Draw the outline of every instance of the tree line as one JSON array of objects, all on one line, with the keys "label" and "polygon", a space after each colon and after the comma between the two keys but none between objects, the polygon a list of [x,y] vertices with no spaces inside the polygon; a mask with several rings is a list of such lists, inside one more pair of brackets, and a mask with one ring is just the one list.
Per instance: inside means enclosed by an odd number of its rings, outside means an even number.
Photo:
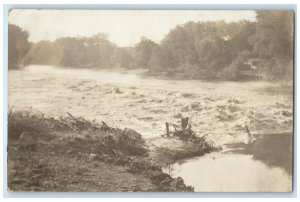
[{"label": "tree line", "polygon": [[227,22],[223,21],[205,22],[188,22],[182,25],[178,25],[167,33],[160,43],[156,43],[144,37],[138,43],[131,47],[120,47],[109,41],[106,34],[100,33],[91,37],[62,37],[53,42],[47,41],[41,41],[34,43],[28,43],[28,32],[13,24],[9,24],[8,35],[9,42],[8,63],[9,69],[16,69],[31,64],[51,65],[76,68],[126,68],[130,69],[145,68],[150,75],[197,79],[239,80],[249,73],[253,75],[264,75],[264,78],[279,79],[292,79],[293,75],[294,40],[294,14],[290,11],[256,11],[256,22],[249,21]]}]

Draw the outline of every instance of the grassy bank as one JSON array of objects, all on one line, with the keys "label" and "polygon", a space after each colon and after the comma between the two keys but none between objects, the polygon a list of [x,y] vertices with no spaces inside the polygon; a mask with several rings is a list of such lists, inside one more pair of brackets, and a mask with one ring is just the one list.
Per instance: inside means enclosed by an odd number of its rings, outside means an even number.
[{"label": "grassy bank", "polygon": [[[51,118],[46,117],[42,114],[19,111],[10,111],[8,118],[8,186],[10,191],[153,191],[157,191],[161,192],[168,191],[180,192],[193,191],[193,187],[186,186],[181,178],[174,179],[170,175],[163,173],[161,167],[171,163],[179,159],[203,154],[211,150],[192,143],[172,138],[168,139],[164,138],[158,138],[151,140],[144,140],[141,135],[131,129],[122,130],[110,127],[104,121],[100,124],[95,122],[91,122],[79,117],[75,117],[70,114],[58,119]],[[166,143],[170,146],[159,146]],[[178,143],[175,146],[174,141]]]}]

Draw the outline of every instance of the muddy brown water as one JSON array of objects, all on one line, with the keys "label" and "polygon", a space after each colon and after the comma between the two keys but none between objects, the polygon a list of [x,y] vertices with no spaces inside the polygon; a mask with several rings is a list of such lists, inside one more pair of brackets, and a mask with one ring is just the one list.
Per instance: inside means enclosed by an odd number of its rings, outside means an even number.
[{"label": "muddy brown water", "polygon": [[223,152],[215,152],[191,159],[181,161],[164,168],[164,172],[170,173],[173,177],[182,177],[187,185],[194,186],[196,192],[286,192],[291,191],[292,187],[292,133],[282,133],[280,134],[269,134],[256,136],[257,139],[251,144],[247,145],[243,143],[239,143],[228,145]]}]

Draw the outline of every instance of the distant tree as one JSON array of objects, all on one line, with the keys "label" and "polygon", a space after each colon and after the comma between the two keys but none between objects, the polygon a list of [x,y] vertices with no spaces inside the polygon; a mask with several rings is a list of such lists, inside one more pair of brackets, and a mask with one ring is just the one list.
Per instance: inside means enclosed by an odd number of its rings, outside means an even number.
[{"label": "distant tree", "polygon": [[252,40],[254,44],[254,50],[257,55],[264,58],[271,58],[274,56],[284,59],[288,58],[288,59],[292,58],[293,54],[293,37],[294,31],[293,22],[294,24],[293,17],[293,11],[256,11],[257,15],[256,32]]},{"label": "distant tree", "polygon": [[86,37],[81,39],[80,41],[83,46],[82,51],[80,62],[84,67],[105,68],[112,68],[114,65],[113,57],[114,59],[115,50],[117,47],[107,39],[108,35],[103,33],[99,33],[91,37]]},{"label": "distant tree", "polygon": [[125,48],[115,48],[113,59],[113,66],[123,68],[132,68],[133,64],[133,59],[129,52],[129,50]]},{"label": "distant tree", "polygon": [[112,68],[115,61],[113,61],[113,58],[116,47],[117,49],[116,45],[111,42],[107,39],[108,35],[98,34],[93,37],[97,45],[96,44],[97,51],[95,52],[99,55],[98,56],[94,56],[98,58],[98,59],[99,60],[95,59],[96,63],[96,67],[105,68]]},{"label": "distant tree", "polygon": [[21,64],[22,66],[22,60],[25,55],[29,49],[30,48],[30,44],[28,41],[28,32],[22,29],[16,25],[10,24],[8,26],[8,68],[11,69],[18,69]]},{"label": "distant tree", "polygon": [[25,64],[39,64],[56,65],[65,67],[82,68],[111,68],[118,65],[129,67],[129,63],[131,63],[132,57],[128,55],[126,51],[116,46],[108,40],[106,34],[100,33],[91,37],[78,38],[72,37],[65,37],[57,39],[55,42],[43,41],[38,42],[33,45],[29,52],[24,59]]},{"label": "distant tree", "polygon": [[135,46],[135,67],[140,68],[148,68],[149,62],[152,56],[153,49],[158,46],[152,41],[144,37],[142,37],[140,42]]},{"label": "distant tree", "polygon": [[57,44],[49,41],[39,41],[41,42],[34,43],[31,48],[25,56],[23,60],[24,65],[35,64],[54,65],[60,65],[60,61],[62,56],[62,51],[61,47],[57,46]]},{"label": "distant tree", "polygon": [[59,64],[66,67],[79,67],[81,66],[80,62],[83,54],[83,45],[79,39],[72,37],[63,37],[65,38],[60,38],[55,41],[55,45],[60,49],[62,53],[60,59]]},{"label": "distant tree", "polygon": [[208,70],[209,71],[214,71],[218,69],[224,68],[227,64],[226,59],[225,41],[221,38],[217,37],[213,38],[207,37],[197,44],[198,61],[197,61],[199,68]]},{"label": "distant tree", "polygon": [[294,16],[292,11],[256,11],[257,16],[256,29],[255,35],[249,40],[253,43],[253,53],[258,57],[262,58],[266,60],[266,72],[273,75],[275,77],[280,78],[284,76],[287,72],[291,72],[288,68],[292,69],[294,46],[293,48],[294,40]]},{"label": "distant tree", "polygon": [[175,61],[171,52],[167,47],[161,46],[157,46],[153,49],[152,53],[151,58],[149,62],[149,68],[150,72],[155,73],[153,74],[158,74],[162,72],[167,72],[172,74],[174,71],[173,67],[175,66]]},{"label": "distant tree", "polygon": [[238,23],[240,23],[241,27],[240,31],[233,36],[233,37],[228,40],[227,45],[227,53],[226,57],[228,57],[228,60],[232,62],[233,61],[238,57],[241,52],[246,50],[252,52],[253,48],[253,44],[248,40],[255,34],[256,30],[256,24],[253,22],[246,21],[242,21]]},{"label": "distant tree", "polygon": [[178,26],[174,29],[169,32],[165,37],[162,42],[162,46],[166,47],[165,49],[169,50],[171,54],[173,59],[172,64],[175,69],[184,64],[195,64],[197,61],[197,54],[195,50],[195,37],[197,33],[197,27],[196,23],[190,22],[180,26]]},{"label": "distant tree", "polygon": [[175,71],[179,71],[194,75],[206,73],[213,74],[230,64],[233,59],[230,55],[237,55],[230,52],[229,40],[236,36],[243,28],[244,22],[231,23],[227,23],[224,21],[218,21],[216,22],[189,22],[176,27],[169,32],[162,41],[161,46],[167,47],[164,50],[168,50],[172,57],[172,62],[169,67],[174,69]]},{"label": "distant tree", "polygon": [[[256,21],[252,22],[247,21],[229,22],[222,21],[190,22],[177,26],[166,34],[162,41],[158,44],[144,37],[133,47],[119,47],[108,40],[108,35],[100,33],[91,37],[76,38],[72,37],[66,37],[58,39],[54,42],[46,42],[46,41],[35,43],[24,59],[24,64],[34,63],[48,64],[79,68],[144,68],[149,70],[152,74],[182,75],[183,78],[202,78],[206,75],[206,78],[234,80],[239,77],[239,71],[245,67],[245,62],[252,58],[258,58],[263,64],[261,68],[265,70],[265,74],[270,74],[275,78],[292,78],[293,68],[293,52],[294,34],[293,13],[289,11],[257,11]],[[9,60],[10,68],[18,66],[30,46],[27,40],[28,34],[16,26],[10,24],[9,51]]]},{"label": "distant tree", "polygon": [[252,53],[248,50],[244,50],[240,52],[239,52],[237,56],[231,62],[228,66],[221,70],[217,75],[218,79],[227,80],[235,80],[239,79],[240,75],[240,71],[244,65],[245,61],[250,58]]}]

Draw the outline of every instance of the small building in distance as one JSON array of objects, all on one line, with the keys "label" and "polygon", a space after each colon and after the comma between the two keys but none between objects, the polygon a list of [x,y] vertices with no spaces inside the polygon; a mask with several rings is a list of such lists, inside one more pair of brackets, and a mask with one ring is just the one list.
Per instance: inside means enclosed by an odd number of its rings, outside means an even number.
[{"label": "small building in distance", "polygon": [[239,73],[241,78],[243,79],[258,80],[264,80],[266,77],[264,71],[264,60],[259,58],[250,58],[241,65]]}]

